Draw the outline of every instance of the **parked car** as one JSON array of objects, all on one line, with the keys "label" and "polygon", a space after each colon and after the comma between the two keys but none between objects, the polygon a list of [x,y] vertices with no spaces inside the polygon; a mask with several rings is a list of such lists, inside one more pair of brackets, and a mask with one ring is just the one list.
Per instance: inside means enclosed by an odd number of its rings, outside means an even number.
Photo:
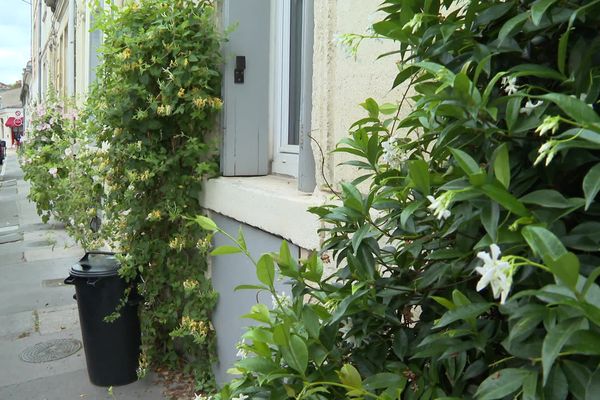
[{"label": "parked car", "polygon": [[4,160],[6,156],[6,141],[2,140],[0,142],[0,165],[2,165]]}]

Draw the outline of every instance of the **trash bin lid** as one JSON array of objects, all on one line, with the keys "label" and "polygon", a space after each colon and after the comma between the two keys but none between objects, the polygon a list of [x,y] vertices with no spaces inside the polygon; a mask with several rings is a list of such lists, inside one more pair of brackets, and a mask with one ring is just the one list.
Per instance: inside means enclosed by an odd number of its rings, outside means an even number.
[{"label": "trash bin lid", "polygon": [[103,252],[88,252],[78,263],[72,266],[70,273],[72,276],[81,277],[108,277],[117,275],[117,272],[120,267],[120,264],[116,257],[115,253]]}]

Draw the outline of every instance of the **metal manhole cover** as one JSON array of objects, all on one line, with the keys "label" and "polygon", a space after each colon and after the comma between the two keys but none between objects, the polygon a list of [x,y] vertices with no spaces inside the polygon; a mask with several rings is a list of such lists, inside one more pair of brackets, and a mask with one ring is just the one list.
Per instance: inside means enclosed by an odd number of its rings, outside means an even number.
[{"label": "metal manhole cover", "polygon": [[81,349],[82,345],[80,341],[75,339],[58,339],[36,344],[24,350],[20,355],[20,360],[31,363],[40,363],[58,360],[74,354]]}]

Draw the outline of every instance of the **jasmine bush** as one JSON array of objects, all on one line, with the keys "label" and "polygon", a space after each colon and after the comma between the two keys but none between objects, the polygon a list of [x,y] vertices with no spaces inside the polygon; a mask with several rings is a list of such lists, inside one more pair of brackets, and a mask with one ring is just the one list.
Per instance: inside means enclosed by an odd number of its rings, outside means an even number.
[{"label": "jasmine bush", "polygon": [[[258,303],[247,316],[259,323],[244,334],[243,352],[233,371],[241,375],[224,388],[217,398],[294,399],[594,399],[600,397],[600,288],[596,282],[600,272],[600,207],[596,197],[600,187],[599,49],[600,1],[439,1],[386,0],[380,8],[387,16],[372,27],[379,36],[396,41],[399,50],[388,55],[399,65],[398,75],[389,79],[394,88],[406,82],[408,102],[380,105],[370,98],[362,105],[368,114],[356,123],[335,151],[353,154],[350,164],[361,172],[355,181],[341,184],[340,203],[311,209],[327,224],[324,252],[333,252],[338,271],[323,279],[321,261],[315,254],[307,260],[293,261],[284,243],[279,253],[264,255],[256,262],[259,290],[271,291],[275,268],[292,282],[293,296],[289,303],[280,302],[271,310]],[[198,217],[200,225],[217,232],[213,222]],[[244,240],[231,238],[239,250],[245,253]],[[412,108],[406,118],[398,118],[400,107]],[[216,249],[216,255],[234,250]]]}]

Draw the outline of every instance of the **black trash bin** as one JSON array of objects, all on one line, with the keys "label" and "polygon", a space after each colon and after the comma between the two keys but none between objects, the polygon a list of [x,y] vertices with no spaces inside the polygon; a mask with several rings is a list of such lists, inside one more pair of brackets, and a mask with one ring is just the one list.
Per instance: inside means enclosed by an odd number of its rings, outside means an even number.
[{"label": "black trash bin", "polygon": [[116,311],[126,289],[131,286],[117,275],[120,265],[114,253],[102,252],[88,252],[80,261],[71,268],[69,277],[64,282],[75,286],[82,336],[89,378],[92,383],[98,386],[116,386],[128,384],[137,380],[137,371],[141,340],[137,297],[134,293],[130,294],[129,300],[120,310],[120,315],[114,322],[105,322],[105,317]]}]

